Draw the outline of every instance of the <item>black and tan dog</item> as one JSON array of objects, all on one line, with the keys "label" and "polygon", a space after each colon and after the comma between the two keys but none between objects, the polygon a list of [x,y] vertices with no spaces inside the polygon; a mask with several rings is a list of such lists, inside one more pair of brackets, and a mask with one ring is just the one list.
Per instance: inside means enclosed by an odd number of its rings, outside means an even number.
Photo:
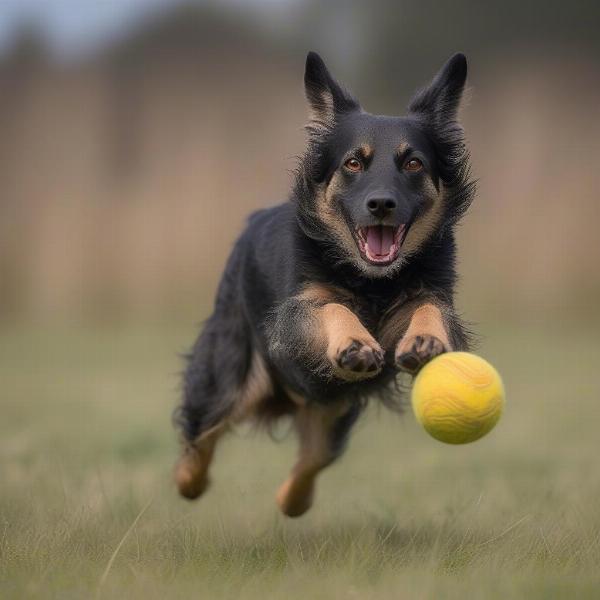
[{"label": "black and tan dog", "polygon": [[457,114],[467,72],[466,58],[459,53],[451,58],[430,84],[414,97],[404,118],[368,114],[332,77],[318,54],[308,54],[304,79],[310,112],[308,147],[300,162],[290,201],[254,214],[232,252],[218,290],[215,308],[190,354],[184,378],[184,400],[176,415],[184,446],[175,474],[180,493],[189,499],[199,496],[207,487],[208,471],[217,441],[233,423],[252,418],[264,421],[291,414],[299,437],[299,459],[276,496],[281,510],[289,516],[300,516],[311,506],[316,475],[342,453],[350,430],[371,395],[389,401],[398,369],[414,373],[427,361],[444,351],[467,348],[467,336],[452,304],[456,278],[454,226],[470,204],[475,188],[469,180],[468,156]]}]

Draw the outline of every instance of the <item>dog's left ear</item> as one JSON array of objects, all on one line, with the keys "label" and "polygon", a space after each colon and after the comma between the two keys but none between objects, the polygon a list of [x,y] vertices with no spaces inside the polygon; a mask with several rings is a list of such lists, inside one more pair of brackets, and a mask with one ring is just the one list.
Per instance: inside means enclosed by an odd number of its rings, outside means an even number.
[{"label": "dog's left ear", "polygon": [[419,91],[411,101],[408,108],[409,114],[426,117],[432,120],[435,125],[443,125],[447,123],[456,121],[458,110],[465,85],[467,74],[467,60],[463,54],[458,53],[451,57],[433,79],[430,85]]},{"label": "dog's left ear", "polygon": [[309,126],[324,128],[331,128],[335,121],[336,115],[361,109],[359,103],[346,91],[339,85],[331,75],[321,57],[316,52],[309,52],[307,56],[304,80],[306,96],[310,107],[310,119]]}]

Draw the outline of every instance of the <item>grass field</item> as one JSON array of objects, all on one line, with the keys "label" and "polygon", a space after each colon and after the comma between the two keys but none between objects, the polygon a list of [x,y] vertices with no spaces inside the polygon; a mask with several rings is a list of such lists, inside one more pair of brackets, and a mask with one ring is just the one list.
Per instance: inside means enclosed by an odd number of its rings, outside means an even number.
[{"label": "grass field", "polygon": [[221,445],[214,465],[212,490],[199,502],[191,504],[177,498],[169,477],[177,449],[169,417],[177,397],[179,353],[194,337],[190,327],[132,326],[122,329],[4,327],[0,334],[0,598],[152,598],[425,599],[599,598],[600,591],[600,388],[598,339],[592,329],[506,329],[488,331],[479,351],[504,373],[509,400],[505,416],[491,436],[471,446],[449,447],[436,442],[419,429],[409,412],[403,418],[373,409],[357,427],[346,456],[322,475],[315,508],[302,520],[286,520],[277,513],[273,494],[294,460],[294,440],[275,441],[247,430],[234,433]]}]

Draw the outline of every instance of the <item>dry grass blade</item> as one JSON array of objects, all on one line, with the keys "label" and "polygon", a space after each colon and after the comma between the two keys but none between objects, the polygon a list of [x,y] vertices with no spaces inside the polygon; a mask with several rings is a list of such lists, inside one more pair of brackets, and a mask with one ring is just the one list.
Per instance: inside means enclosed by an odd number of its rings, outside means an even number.
[{"label": "dry grass blade", "polygon": [[496,541],[503,537],[522,523],[530,517],[530,515],[526,515],[521,518],[512,524],[496,536],[481,543],[480,547],[487,545]]},{"label": "dry grass blade", "polygon": [[135,527],[138,522],[153,502],[154,498],[153,496],[137,515],[123,536],[113,552],[101,577],[98,584],[98,590],[100,590],[104,584],[107,578],[113,564],[121,548]]}]

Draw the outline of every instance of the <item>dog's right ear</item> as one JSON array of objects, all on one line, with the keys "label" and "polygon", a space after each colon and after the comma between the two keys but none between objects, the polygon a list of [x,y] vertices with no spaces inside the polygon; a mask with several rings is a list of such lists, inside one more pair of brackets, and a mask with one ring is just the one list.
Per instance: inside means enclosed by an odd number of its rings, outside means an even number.
[{"label": "dog's right ear", "polygon": [[309,126],[328,129],[332,127],[335,121],[336,115],[361,109],[359,103],[334,80],[320,56],[314,52],[309,52],[307,56],[304,80],[306,96],[310,107],[310,119]]}]

